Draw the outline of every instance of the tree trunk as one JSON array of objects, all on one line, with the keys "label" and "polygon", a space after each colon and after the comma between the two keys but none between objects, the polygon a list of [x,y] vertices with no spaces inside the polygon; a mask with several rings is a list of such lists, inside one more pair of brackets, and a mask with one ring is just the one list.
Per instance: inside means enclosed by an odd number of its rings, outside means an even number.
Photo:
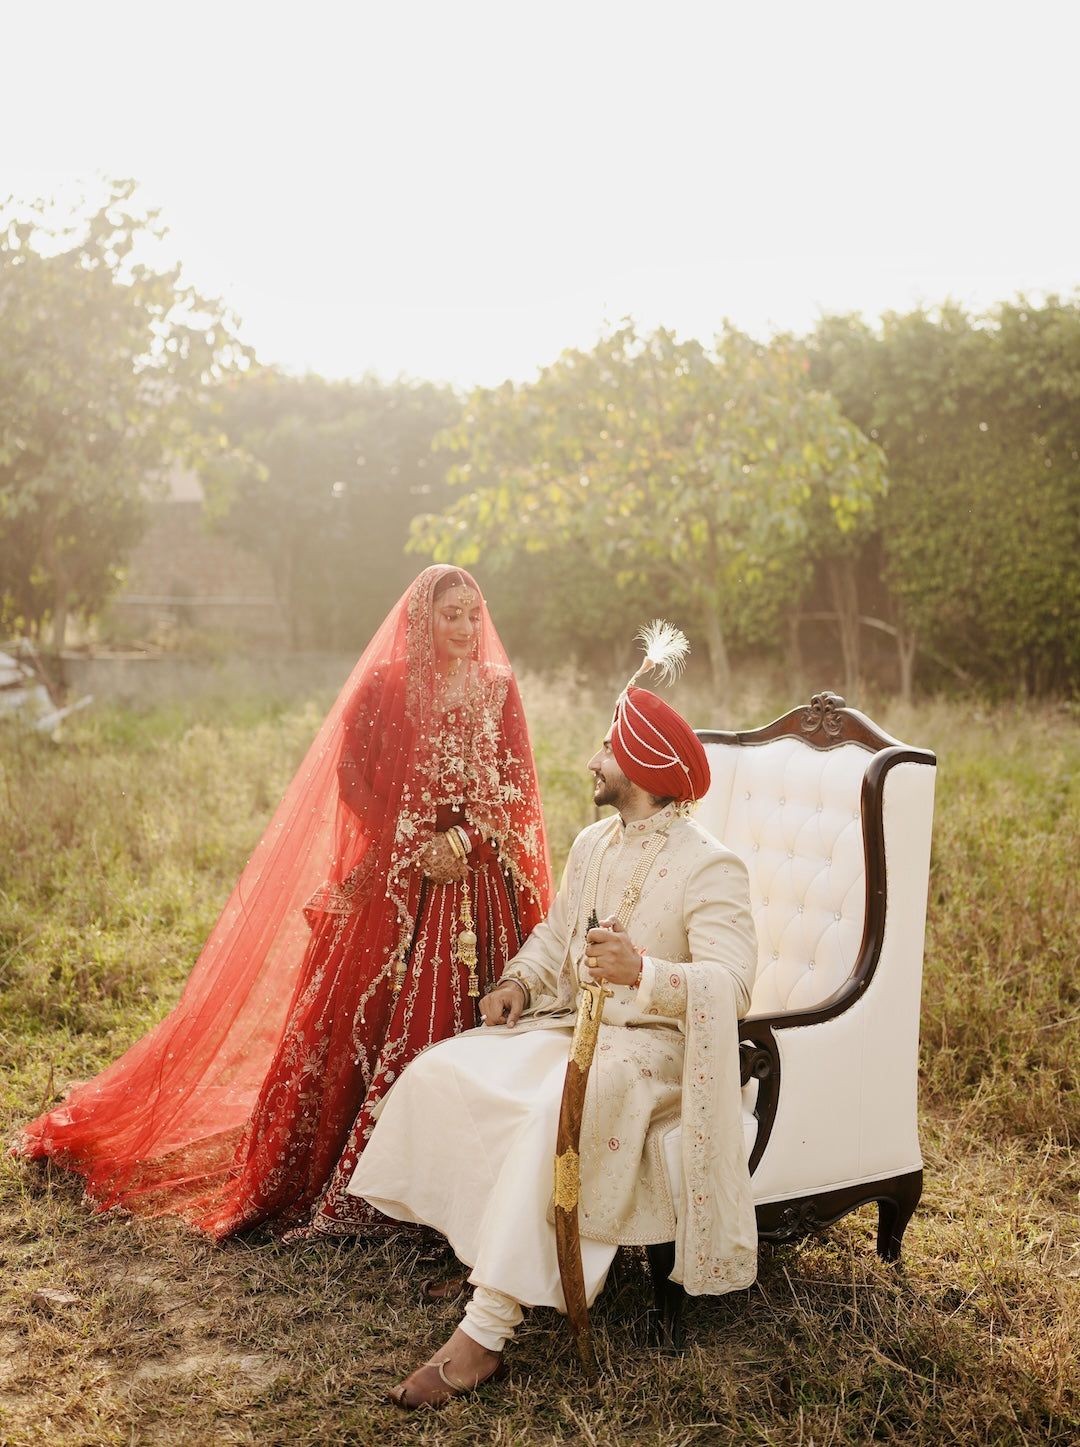
[{"label": "tree trunk", "polygon": [[729,692],[731,677],[731,671],[723,631],[718,614],[712,610],[706,610],[704,617],[704,624],[706,643],[711,667],[713,688],[717,701],[723,701]]},{"label": "tree trunk", "polygon": [[797,608],[789,615],[786,642],[786,666],[787,682],[791,691],[791,696],[801,698],[806,694],[804,681],[805,673],[800,631],[801,615]]},{"label": "tree trunk", "polygon": [[896,632],[900,678],[900,692],[902,701],[906,704],[913,703],[913,679],[917,648],[917,639],[914,631],[901,627]]},{"label": "tree trunk", "polygon": [[834,559],[828,570],[831,591],[837,615],[844,672],[844,695],[848,704],[854,704],[860,696],[860,654],[858,590],[853,559],[848,558]]},{"label": "tree trunk", "polygon": [[53,652],[58,653],[65,647],[67,623],[69,613],[66,586],[58,586],[51,621],[51,646]]},{"label": "tree trunk", "polygon": [[70,582],[57,541],[56,507],[54,503],[45,508],[41,524],[40,543],[41,561],[52,582],[53,606],[51,612],[51,647],[54,652],[59,653],[65,645],[68,615],[70,604]]}]

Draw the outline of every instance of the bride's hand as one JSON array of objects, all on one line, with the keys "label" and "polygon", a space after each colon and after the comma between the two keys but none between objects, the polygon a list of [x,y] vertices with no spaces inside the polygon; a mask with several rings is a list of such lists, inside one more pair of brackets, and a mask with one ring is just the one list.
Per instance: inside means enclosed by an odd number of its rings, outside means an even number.
[{"label": "bride's hand", "polygon": [[419,865],[424,875],[435,883],[443,884],[462,880],[467,876],[468,868],[465,860],[458,858],[450,846],[445,833],[438,833],[424,846],[419,855]]}]

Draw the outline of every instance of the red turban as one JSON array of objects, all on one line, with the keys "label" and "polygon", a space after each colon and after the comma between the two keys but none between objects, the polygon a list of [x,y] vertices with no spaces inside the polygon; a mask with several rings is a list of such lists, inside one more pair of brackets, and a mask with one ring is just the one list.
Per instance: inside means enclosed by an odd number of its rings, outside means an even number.
[{"label": "red turban", "polygon": [[628,779],[654,796],[672,798],[680,802],[702,798],[710,785],[710,772],[705,750],[693,729],[676,711],[656,695],[645,689],[630,686],[617,703],[611,733],[611,749],[617,763]]}]

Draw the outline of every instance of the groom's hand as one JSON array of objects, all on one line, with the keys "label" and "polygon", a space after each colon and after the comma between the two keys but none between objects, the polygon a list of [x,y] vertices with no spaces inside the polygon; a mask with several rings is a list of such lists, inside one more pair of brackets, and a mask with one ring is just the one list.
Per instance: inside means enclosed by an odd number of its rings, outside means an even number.
[{"label": "groom's hand", "polygon": [[479,1004],[483,1025],[490,1026],[501,1025],[511,1027],[515,1025],[525,1006],[525,997],[522,988],[513,981],[498,985],[481,998]]},{"label": "groom's hand", "polygon": [[593,983],[631,985],[640,977],[641,957],[618,918],[612,917],[602,921],[587,932],[585,970]]}]

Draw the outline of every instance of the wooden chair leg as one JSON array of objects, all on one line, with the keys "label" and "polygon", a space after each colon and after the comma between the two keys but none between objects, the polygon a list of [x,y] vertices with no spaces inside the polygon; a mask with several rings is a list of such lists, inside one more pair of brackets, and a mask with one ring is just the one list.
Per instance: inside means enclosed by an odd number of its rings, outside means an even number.
[{"label": "wooden chair leg", "polygon": [[894,1181],[891,1195],[878,1201],[879,1214],[877,1240],[877,1252],[884,1261],[899,1260],[903,1235],[921,1196],[922,1190],[922,1171],[915,1171]]},{"label": "wooden chair leg", "polygon": [[683,1307],[685,1293],[681,1285],[670,1280],[670,1273],[674,1266],[675,1254],[674,1242],[647,1245],[646,1249],[654,1296],[654,1309],[651,1315],[655,1343],[662,1352],[673,1354],[682,1353],[684,1340],[683,1321]]}]

